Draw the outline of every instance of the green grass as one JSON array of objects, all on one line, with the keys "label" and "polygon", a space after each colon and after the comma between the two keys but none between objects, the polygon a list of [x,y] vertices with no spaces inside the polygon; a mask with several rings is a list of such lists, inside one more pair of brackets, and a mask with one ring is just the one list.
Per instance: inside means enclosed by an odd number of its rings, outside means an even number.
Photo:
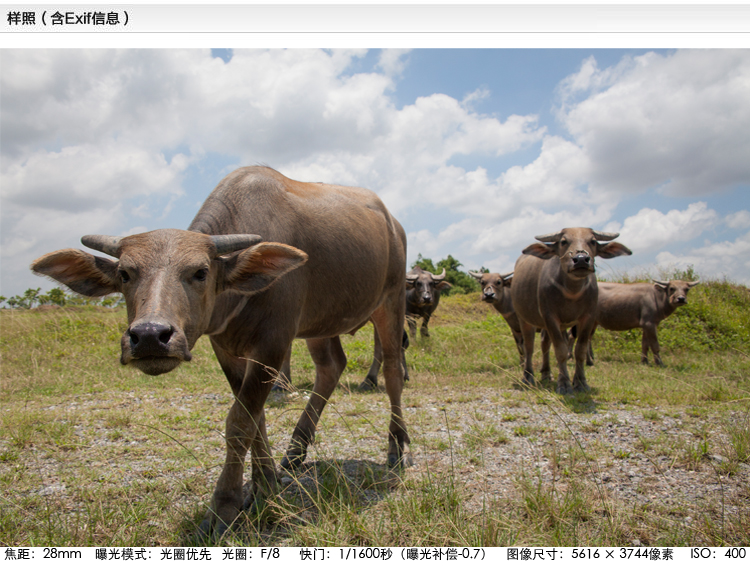
[{"label": "green grass", "polygon": [[[245,516],[223,542],[242,545],[339,546],[624,546],[639,542],[654,546],[750,545],[750,291],[725,282],[705,282],[690,292],[690,302],[658,327],[665,368],[640,365],[640,332],[596,332],[597,365],[586,370],[592,392],[561,398],[550,384],[524,389],[514,341],[503,319],[480,301],[477,293],[444,297],[430,325],[432,338],[412,344],[406,356],[412,377],[402,397],[416,465],[396,475],[385,468],[388,401],[382,390],[364,394],[355,391],[372,361],[372,329],[368,325],[355,336],[341,337],[350,362],[321,420],[318,435],[302,471],[284,477],[279,495]],[[119,366],[119,338],[125,327],[125,312],[91,307],[41,311],[0,311],[0,503],[0,544],[8,546],[111,546],[200,544],[193,534],[206,509],[224,457],[223,426],[232,395],[205,337],[197,342],[193,361],[164,376],[150,377]],[[295,392],[269,400],[266,411],[269,437],[279,460],[314,381],[314,368],[303,342],[296,341],[291,365]],[[700,495],[672,486],[677,477],[707,487]]]}]

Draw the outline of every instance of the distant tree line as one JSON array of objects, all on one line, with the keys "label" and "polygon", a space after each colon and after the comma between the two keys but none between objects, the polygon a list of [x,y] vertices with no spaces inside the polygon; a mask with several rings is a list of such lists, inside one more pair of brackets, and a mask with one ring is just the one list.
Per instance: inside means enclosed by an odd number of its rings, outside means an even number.
[{"label": "distant tree line", "polygon": [[112,308],[119,306],[124,303],[123,297],[118,294],[97,298],[85,297],[78,294],[66,291],[60,288],[54,288],[46,293],[42,294],[40,288],[33,289],[29,288],[23,294],[14,296],[9,298],[0,295],[0,305],[3,308],[11,308],[28,309],[43,305],[72,306],[94,305]]}]

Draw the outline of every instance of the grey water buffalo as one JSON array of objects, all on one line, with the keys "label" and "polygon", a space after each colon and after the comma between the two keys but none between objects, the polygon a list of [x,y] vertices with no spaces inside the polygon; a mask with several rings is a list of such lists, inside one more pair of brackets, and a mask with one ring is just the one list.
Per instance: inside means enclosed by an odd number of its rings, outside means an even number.
[{"label": "grey water buffalo", "polygon": [[[561,394],[589,390],[583,369],[589,340],[596,321],[598,290],[595,274],[595,257],[610,258],[632,253],[628,248],[617,242],[610,242],[620,234],[600,232],[587,228],[566,228],[558,232],[534,237],[540,241],[526,247],[516,263],[511,291],[512,302],[521,324],[525,352],[524,381],[530,385],[534,384],[532,360],[535,329],[543,329],[554,348],[559,371],[556,391]],[[567,369],[568,341],[562,329],[577,326],[578,340],[574,350],[575,368],[572,387]],[[542,379],[550,379],[549,360],[542,367]]]},{"label": "grey water buffalo", "polygon": [[412,341],[416,341],[416,331],[418,318],[423,320],[420,331],[421,337],[429,337],[428,325],[431,317],[439,304],[441,291],[449,289],[453,286],[445,280],[445,268],[440,275],[435,275],[417,266],[406,274],[406,316]]},{"label": "grey water buffalo", "polygon": [[[691,282],[679,280],[660,281],[655,279],[652,283],[635,283],[629,284],[605,282],[598,282],[599,292],[596,324],[608,330],[619,331],[642,328],[642,347],[641,360],[643,364],[648,364],[648,350],[652,351],[655,365],[663,366],[657,334],[657,327],[659,323],[673,313],[679,307],[688,304],[687,296],[690,289],[699,284],[700,280]],[[593,351],[589,343],[587,363],[593,364]]]},{"label": "grey water buffalo", "polygon": [[264,403],[295,337],[304,338],[316,367],[315,387],[292,435],[282,466],[288,470],[300,465],[315,434],[316,425],[347,361],[338,335],[355,331],[371,320],[377,329],[382,346],[385,384],[390,400],[388,463],[392,468],[405,464],[405,446],[409,441],[401,405],[403,378],[401,340],[404,327],[406,240],[404,231],[375,194],[365,189],[294,181],[267,167],[240,168],[223,179],[206,200],[187,230],[160,230],[119,238],[85,235],[83,245],[115,257],[117,261],[70,249],[49,253],[32,263],[33,271],[53,278],[83,295],[98,296],[120,291],[125,297],[129,325],[121,339],[122,362],[153,376],[164,373],[191,359],[191,349],[200,335],[207,334],[236,399],[226,419],[226,459],[200,532],[215,536],[225,532],[243,508],[242,492],[244,464],[248,449],[252,452],[252,489],[245,506],[277,489],[278,478],[266,431]]},{"label": "grey water buffalo", "polygon": [[482,301],[491,304],[502,316],[510,328],[518,351],[522,362],[524,358],[523,339],[520,322],[514,310],[510,292],[513,276],[513,272],[504,274],[494,273],[484,273],[469,271],[468,274],[478,281],[482,289]]}]

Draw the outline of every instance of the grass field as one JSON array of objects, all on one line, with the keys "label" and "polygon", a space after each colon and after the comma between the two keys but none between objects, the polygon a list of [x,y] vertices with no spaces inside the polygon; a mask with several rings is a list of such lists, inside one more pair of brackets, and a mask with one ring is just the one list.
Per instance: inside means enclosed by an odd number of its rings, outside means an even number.
[{"label": "grass field", "polygon": [[[323,416],[306,465],[295,475],[283,474],[280,494],[251,516],[245,515],[224,543],[232,545],[351,546],[619,546],[750,545],[750,290],[724,282],[705,282],[690,292],[690,303],[659,325],[664,368],[640,365],[640,331],[614,333],[598,330],[595,340],[596,365],[586,371],[591,393],[561,398],[550,383],[531,390],[520,387],[521,371],[512,337],[502,318],[480,301],[478,294],[445,297],[431,323],[432,338],[412,344],[407,354],[411,377],[403,396],[414,464],[399,475],[386,470],[387,398],[383,391],[360,393],[355,390],[372,362],[372,327],[343,340],[350,363]],[[76,546],[191,545],[224,460],[223,423],[232,401],[229,388],[205,337],[196,345],[193,361],[164,376],[150,377],[119,366],[119,338],[125,327],[125,311],[81,307],[73,309],[1,310],[0,544],[7,546]],[[275,456],[280,459],[315,378],[312,363],[302,342],[295,344],[292,369],[295,392],[269,399],[266,420]]]}]

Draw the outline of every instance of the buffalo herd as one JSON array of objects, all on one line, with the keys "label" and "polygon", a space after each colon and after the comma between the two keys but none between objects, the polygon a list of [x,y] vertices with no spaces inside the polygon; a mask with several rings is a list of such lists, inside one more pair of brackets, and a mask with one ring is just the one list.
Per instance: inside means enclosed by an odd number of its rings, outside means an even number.
[{"label": "buffalo herd", "polygon": [[[316,370],[313,392],[295,427],[281,466],[290,471],[302,465],[323,410],[347,363],[339,335],[352,334],[371,321],[375,330],[374,362],[362,387],[374,387],[381,365],[390,406],[388,434],[388,466],[398,468],[408,464],[408,436],[400,402],[405,379],[406,319],[412,341],[416,341],[417,319],[422,319],[421,338],[429,337],[428,324],[443,291],[451,287],[444,270],[439,276],[417,267],[406,273],[406,234],[375,193],[365,189],[294,181],[267,167],[247,167],[236,170],[223,179],[206,200],[187,230],[162,229],[124,237],[84,236],[81,243],[114,259],[93,255],[78,249],[64,249],[47,254],[31,263],[33,272],[49,277],[88,297],[122,292],[127,308],[128,325],[121,339],[121,362],[152,376],[168,372],[192,358],[191,351],[200,335],[207,335],[235,398],[226,420],[226,458],[200,531],[207,536],[220,536],[246,507],[277,489],[278,476],[267,435],[264,404],[278,376],[288,369],[293,339],[305,339]],[[535,383],[531,360],[536,332],[540,332],[543,356],[541,379],[551,378],[549,350],[552,345],[558,368],[557,392],[564,394],[588,390],[583,363],[594,363],[589,341],[597,325],[612,330],[643,328],[643,362],[651,348],[656,364],[661,364],[655,326],[685,301],[688,290],[699,282],[667,281],[631,285],[596,282],[595,259],[630,255],[630,249],[613,240],[619,235],[585,228],[567,228],[542,236],[524,249],[511,274],[471,273],[482,285],[482,299],[495,307],[509,324],[523,363],[523,381],[531,387]],[[252,488],[246,500],[242,494],[244,467],[247,452],[251,452]],[[572,383],[566,367],[572,341],[567,331],[575,326],[574,371]]]}]

